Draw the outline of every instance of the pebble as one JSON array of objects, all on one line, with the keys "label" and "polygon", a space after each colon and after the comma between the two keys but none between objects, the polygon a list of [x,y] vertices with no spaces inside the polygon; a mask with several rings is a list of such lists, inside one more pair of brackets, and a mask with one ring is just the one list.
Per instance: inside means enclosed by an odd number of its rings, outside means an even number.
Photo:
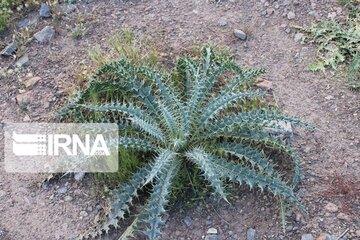
[{"label": "pebble", "polygon": [[324,98],[327,100],[333,100],[336,98],[334,96],[330,95],[329,95]]},{"label": "pebble", "polygon": [[355,235],[360,238],[360,229],[355,231]]},{"label": "pebble", "polygon": [[339,213],[337,216],[337,218],[341,220],[348,221],[350,222],[351,221],[351,217],[348,215],[344,213]]},{"label": "pebble", "polygon": [[6,195],[6,192],[2,190],[0,190],[0,198]]},{"label": "pebble", "polygon": [[87,217],[88,215],[89,214],[85,211],[81,211],[80,213],[80,217]]},{"label": "pebble", "polygon": [[21,19],[23,20],[18,21],[17,26],[19,28],[25,28],[30,24],[30,20],[26,18],[25,19]]},{"label": "pebble", "polygon": [[69,196],[66,196],[64,199],[64,201],[69,202],[73,200],[73,197]]},{"label": "pebble", "polygon": [[273,8],[268,8],[266,11],[267,15],[272,15],[275,11],[275,9]]},{"label": "pebble", "polygon": [[228,24],[227,23],[226,19],[222,18],[220,18],[218,22],[218,24],[220,27],[224,27]]},{"label": "pebble", "polygon": [[330,12],[332,13],[328,13],[327,18],[332,19],[336,18],[337,14],[336,12]]},{"label": "pebble", "polygon": [[207,234],[217,234],[218,233],[217,229],[213,228],[210,228],[207,230]]},{"label": "pebble", "polygon": [[265,91],[271,91],[273,88],[272,82],[267,80],[263,80],[261,81],[257,83],[256,82],[256,86]]},{"label": "pebble", "polygon": [[5,230],[4,230],[0,228],[0,237],[6,236],[5,235]]},{"label": "pebble", "polygon": [[252,228],[250,228],[247,230],[246,237],[247,235],[246,240],[255,240],[256,238],[256,230]]},{"label": "pebble", "polygon": [[327,204],[326,203],[325,209],[329,212],[333,212],[333,213],[338,211],[338,206],[330,202]]},{"label": "pebble", "polygon": [[205,238],[205,240],[219,240],[219,239],[218,235],[207,235]]},{"label": "pebble", "polygon": [[247,36],[247,34],[241,30],[237,29],[234,29],[234,35],[238,38],[242,40],[246,40]]},{"label": "pebble", "polygon": [[317,239],[318,240],[336,240],[337,238],[338,237],[332,236],[326,233],[322,233]]},{"label": "pebble", "polygon": [[39,12],[40,16],[46,18],[51,17],[51,12],[50,8],[47,4],[43,3],[42,2]]},{"label": "pebble", "polygon": [[187,225],[185,226],[190,227],[191,226],[193,222],[191,218],[188,216],[186,216],[183,220],[183,222]]},{"label": "pebble", "polygon": [[29,79],[24,82],[25,87],[29,89],[31,89],[40,79],[41,81],[41,77],[33,77]]},{"label": "pebble", "polygon": [[296,16],[294,12],[293,11],[289,11],[291,12],[288,12],[287,17],[289,20],[295,19],[295,15]]},{"label": "pebble", "polygon": [[75,11],[76,10],[76,6],[73,4],[65,4],[67,5],[63,5],[61,8],[61,11],[65,14],[69,14]]},{"label": "pebble", "polygon": [[17,50],[17,46],[18,47],[16,42],[13,42],[11,43],[4,48],[0,53],[0,55],[5,56],[12,56],[15,52]]},{"label": "pebble", "polygon": [[15,66],[19,68],[21,68],[29,65],[29,58],[27,53],[26,53],[16,61]]},{"label": "pebble", "polygon": [[84,172],[78,172],[74,174],[74,178],[76,181],[80,181],[84,178],[85,174]]},{"label": "pebble", "polygon": [[301,236],[301,240],[313,240],[313,238],[312,234],[304,234]]},{"label": "pebble", "polygon": [[302,41],[304,37],[304,34],[302,33],[296,33],[294,37],[294,41],[297,42]]},{"label": "pebble", "polygon": [[66,187],[62,187],[58,189],[57,192],[59,194],[65,194],[68,190],[68,188]]},{"label": "pebble", "polygon": [[49,41],[53,38],[55,34],[55,30],[51,27],[50,26],[46,26],[40,31],[34,34],[34,36],[39,43],[44,43]]}]

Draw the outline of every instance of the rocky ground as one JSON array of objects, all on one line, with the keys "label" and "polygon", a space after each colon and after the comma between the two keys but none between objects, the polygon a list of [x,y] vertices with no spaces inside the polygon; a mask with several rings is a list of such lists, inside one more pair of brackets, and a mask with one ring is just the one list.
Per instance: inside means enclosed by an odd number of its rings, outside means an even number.
[{"label": "rocky ground", "polygon": [[[229,0],[214,4],[205,0],[187,1],[124,1],[115,0],[93,1],[87,0],[68,5],[63,3],[49,15],[46,8],[29,13],[17,22],[2,38],[6,46],[12,42],[11,32],[17,31],[18,47],[17,58],[2,56],[0,64],[0,122],[34,122],[51,121],[51,114],[66,101],[66,95],[79,84],[79,76],[91,66],[87,50],[98,45],[104,49],[108,48],[108,40],[112,33],[126,27],[156,43],[164,61],[175,61],[174,56],[196,44],[210,41],[230,48],[237,62],[242,66],[267,68],[266,87],[271,88],[281,109],[288,114],[315,124],[321,130],[312,132],[296,128],[292,143],[300,155],[306,178],[297,190],[297,194],[305,206],[308,213],[304,214],[290,208],[287,212],[286,234],[282,230],[277,202],[270,196],[246,189],[236,190],[230,204],[216,203],[210,199],[201,201],[189,209],[174,209],[168,214],[163,239],[324,239],[360,239],[360,138],[360,94],[347,89],[340,74],[329,72],[323,74],[307,72],[307,66],[314,60],[315,47],[304,43],[304,35],[296,31],[292,26],[301,26],[316,21],[333,18],[342,19],[347,13],[335,0],[299,1],[294,0],[252,1]],[[0,239],[14,240],[21,239],[73,239],[88,227],[101,213],[101,202],[91,184],[86,178],[81,183],[67,176],[49,184],[41,185],[44,176],[25,174],[12,174],[4,172],[2,151],[0,151]],[[118,231],[103,239],[116,239],[122,233]],[[59,13],[65,13],[61,20],[57,17]]]}]

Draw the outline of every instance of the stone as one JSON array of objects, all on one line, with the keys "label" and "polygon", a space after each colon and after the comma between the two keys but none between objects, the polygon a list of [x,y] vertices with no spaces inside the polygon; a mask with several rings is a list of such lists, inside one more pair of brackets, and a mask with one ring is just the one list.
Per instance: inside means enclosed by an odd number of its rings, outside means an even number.
[{"label": "stone", "polygon": [[21,68],[29,65],[29,58],[27,53],[26,53],[16,61],[15,66],[19,68]]},{"label": "stone", "polygon": [[327,204],[326,203],[325,210],[328,210],[326,211],[331,212],[333,213],[338,211],[338,206],[330,202]]},{"label": "stone", "polygon": [[296,33],[294,37],[294,41],[297,42],[303,41],[304,37],[304,34],[302,33]]},{"label": "stone", "polygon": [[13,42],[11,43],[4,48],[0,53],[0,55],[5,56],[12,56],[15,52],[16,51],[18,46],[16,42]]},{"label": "stone", "polygon": [[266,14],[270,16],[271,15],[275,12],[275,9],[273,8],[269,8],[266,10]]},{"label": "stone", "polygon": [[5,230],[4,230],[0,228],[0,237],[4,237],[6,233]]},{"label": "stone", "polygon": [[291,12],[288,12],[287,17],[290,21],[291,20],[295,19],[296,16],[294,12],[293,11],[289,11]]},{"label": "stone", "polygon": [[224,27],[228,24],[227,23],[226,19],[222,18],[220,18],[218,22],[218,24],[220,27]]},{"label": "stone", "polygon": [[187,227],[190,227],[191,226],[193,222],[191,218],[188,216],[186,216],[183,220],[183,221]]},{"label": "stone", "polygon": [[271,91],[273,89],[272,82],[267,80],[261,80],[260,82],[256,83],[256,86],[265,91]]},{"label": "stone", "polygon": [[68,190],[68,188],[66,187],[62,187],[58,189],[57,192],[59,194],[65,194]]},{"label": "stone", "polygon": [[81,217],[87,217],[88,215],[89,214],[85,211],[81,211],[80,214]]},{"label": "stone", "polygon": [[84,178],[85,174],[85,172],[78,172],[74,174],[74,177],[76,181],[80,181]]},{"label": "stone", "polygon": [[31,89],[40,79],[41,81],[41,77],[33,77],[29,79],[25,81],[24,80],[24,84],[26,88]]},{"label": "stone", "polygon": [[360,239],[360,229],[358,230],[356,230],[355,233],[356,237],[359,237]]},{"label": "stone", "polygon": [[[282,135],[286,137],[287,138],[291,138],[293,135],[293,130],[290,122],[280,121],[270,121],[269,123],[269,127],[267,127],[263,130],[266,132],[275,135]],[[270,127],[271,125],[275,125],[277,127]]]},{"label": "stone", "polygon": [[64,199],[65,202],[69,202],[73,200],[73,197],[69,196],[66,196]]},{"label": "stone", "polygon": [[0,190],[0,198],[5,196],[6,194],[7,193],[3,190]]},{"label": "stone", "polygon": [[338,219],[350,222],[351,221],[351,217],[348,215],[344,213],[340,212],[337,216]]},{"label": "stone", "polygon": [[26,18],[24,19],[23,19],[17,22],[17,27],[20,28],[24,28],[28,27],[29,23],[30,25],[30,20]]},{"label": "stone", "polygon": [[320,236],[315,240],[335,240],[338,238],[334,236],[332,236],[326,233],[324,233],[320,234]]},{"label": "stone", "polygon": [[304,234],[301,236],[301,240],[313,240],[313,238],[312,234]]},{"label": "stone", "polygon": [[34,34],[35,39],[40,43],[43,43],[48,42],[53,38],[55,34],[55,30],[51,27],[50,26],[46,26],[40,31]]},{"label": "stone", "polygon": [[40,16],[46,18],[51,17],[51,12],[50,8],[47,4],[43,3],[42,3],[40,7],[40,8],[39,12]]},{"label": "stone", "polygon": [[234,35],[238,38],[242,40],[246,40],[247,38],[247,34],[241,30],[237,29],[234,30]]},{"label": "stone", "polygon": [[298,64],[300,64],[302,61],[301,53],[299,52],[297,52],[294,57],[295,58],[295,62]]},{"label": "stone", "polygon": [[27,91],[29,92],[25,92],[20,94],[16,96],[16,100],[18,104],[28,104],[34,101],[34,96],[32,91]]},{"label": "stone", "polygon": [[332,13],[328,13],[327,18],[332,19],[336,18],[337,14],[336,12],[330,12]]},{"label": "stone", "polygon": [[61,11],[65,14],[69,14],[75,11],[76,10],[76,6],[73,4],[66,4],[62,6],[61,7]]},{"label": "stone", "polygon": [[246,240],[255,240],[256,238],[256,230],[252,228],[248,228],[250,229],[247,229],[246,238]]},{"label": "stone", "polygon": [[324,98],[327,100],[333,100],[336,98],[334,96],[330,95],[329,95]]},{"label": "stone", "polygon": [[26,113],[23,119],[24,122],[30,122],[31,120],[30,116],[27,114]]},{"label": "stone", "polygon": [[205,238],[205,240],[219,240],[219,239],[218,235],[207,235]]},{"label": "stone", "polygon": [[218,233],[217,229],[213,228],[210,228],[207,230],[207,234],[217,234]]}]

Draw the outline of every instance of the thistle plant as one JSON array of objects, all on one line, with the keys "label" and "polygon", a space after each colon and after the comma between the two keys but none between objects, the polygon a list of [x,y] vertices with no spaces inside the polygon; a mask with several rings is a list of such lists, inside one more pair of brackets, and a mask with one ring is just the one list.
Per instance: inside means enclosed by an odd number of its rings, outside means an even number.
[{"label": "thistle plant", "polygon": [[[84,237],[95,237],[107,232],[112,228],[118,228],[119,221],[125,218],[140,189],[150,185],[151,192],[148,200],[121,240],[140,231],[152,240],[161,238],[162,216],[165,210],[174,179],[184,164],[200,169],[206,182],[211,186],[215,194],[228,202],[228,193],[226,189],[226,180],[270,192],[276,196],[296,205],[300,205],[293,191],[294,186],[301,178],[299,160],[281,135],[269,134],[269,128],[281,128],[279,122],[289,122],[297,125],[310,126],[303,122],[267,108],[251,108],[245,107],[247,103],[260,99],[265,95],[248,87],[256,77],[265,71],[261,69],[242,69],[231,61],[219,61],[211,48],[204,48],[200,58],[182,58],[178,61],[173,74],[161,72],[145,66],[134,65],[124,59],[103,66],[89,83],[86,89],[77,95],[69,105],[63,109],[62,115],[74,115],[79,122],[90,117],[91,121],[112,122],[118,123],[120,131],[119,146],[140,151],[145,159],[144,163],[132,176],[127,183],[120,183],[111,193],[111,207],[104,222],[87,233]],[[270,148],[288,155],[292,160],[294,172],[292,182],[286,180],[278,170],[276,162],[271,160],[268,154]],[[98,95],[95,101],[84,101],[95,91]],[[177,76],[177,87],[174,83],[174,76]],[[225,79],[221,83],[218,79]]]}]

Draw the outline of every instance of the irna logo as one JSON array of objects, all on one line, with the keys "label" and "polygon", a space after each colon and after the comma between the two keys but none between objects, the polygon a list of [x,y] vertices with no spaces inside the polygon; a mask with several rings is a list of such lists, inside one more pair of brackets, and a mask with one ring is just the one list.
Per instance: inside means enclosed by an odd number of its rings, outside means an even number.
[{"label": "irna logo", "polygon": [[90,135],[91,134],[87,134],[82,138],[76,134],[69,135],[67,134],[19,134],[13,131],[13,153],[17,156],[58,156],[61,154],[65,154],[68,156],[73,156],[81,154],[88,156],[93,156],[98,155],[109,156],[110,154],[109,148],[107,146],[104,138],[102,134],[97,134],[93,140]]}]

